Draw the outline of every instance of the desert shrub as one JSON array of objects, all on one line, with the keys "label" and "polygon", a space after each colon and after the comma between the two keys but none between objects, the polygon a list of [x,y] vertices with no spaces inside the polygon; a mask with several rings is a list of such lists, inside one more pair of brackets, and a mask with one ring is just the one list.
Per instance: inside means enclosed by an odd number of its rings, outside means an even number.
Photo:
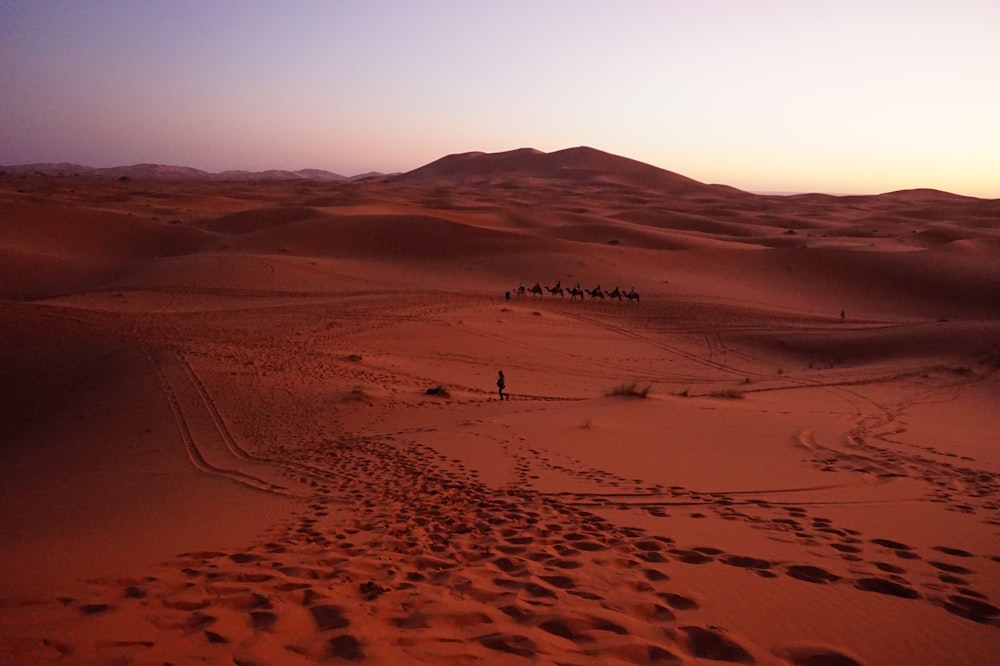
[{"label": "desert shrub", "polygon": [[607,396],[620,396],[627,397],[646,398],[650,392],[651,386],[647,385],[641,388],[636,382],[632,382],[619,385],[607,392]]},{"label": "desert shrub", "polygon": [[343,402],[370,402],[371,398],[370,394],[361,385],[356,385],[345,394],[343,398]]},{"label": "desert shrub", "polygon": [[442,385],[438,385],[433,387],[426,389],[426,394],[431,395],[435,395],[441,397],[448,398],[450,397],[450,393],[447,388]]},{"label": "desert shrub", "polygon": [[362,355],[357,353],[352,353],[345,356],[344,360],[352,362],[360,362],[362,359]]},{"label": "desert shrub", "polygon": [[744,398],[744,394],[740,391],[735,389],[730,388],[728,389],[720,389],[709,392],[708,396],[713,398],[728,399],[740,399]]}]

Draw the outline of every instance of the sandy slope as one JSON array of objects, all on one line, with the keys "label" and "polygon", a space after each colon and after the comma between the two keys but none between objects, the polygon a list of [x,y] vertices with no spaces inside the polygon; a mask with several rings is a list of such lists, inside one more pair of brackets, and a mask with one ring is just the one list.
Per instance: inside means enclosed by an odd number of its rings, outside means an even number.
[{"label": "sandy slope", "polygon": [[[458,156],[405,177],[366,183],[114,182],[41,177],[0,180],[0,290],[0,394],[6,415],[1,423],[0,663],[495,663],[991,664],[1000,650],[1000,300],[999,204],[926,191],[863,198],[757,197],[578,149],[547,156],[536,151]],[[516,294],[521,282],[602,288],[604,298]],[[639,304],[607,298],[615,286],[640,292]],[[511,400],[496,399],[496,370],[506,373]]]}]

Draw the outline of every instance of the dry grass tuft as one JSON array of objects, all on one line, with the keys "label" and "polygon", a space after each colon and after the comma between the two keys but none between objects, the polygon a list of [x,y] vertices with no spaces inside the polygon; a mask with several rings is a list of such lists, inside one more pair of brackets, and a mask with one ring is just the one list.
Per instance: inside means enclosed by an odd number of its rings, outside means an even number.
[{"label": "dry grass tuft", "polygon": [[426,395],[433,395],[445,398],[450,398],[450,393],[447,388],[442,385],[438,385],[433,387],[426,389]]},{"label": "dry grass tuft", "polygon": [[363,402],[368,403],[372,402],[373,398],[367,390],[362,385],[356,385],[349,390],[342,398],[342,402]]},{"label": "dry grass tuft", "polygon": [[622,384],[610,390],[606,395],[611,396],[617,396],[641,398],[646,398],[651,390],[651,386],[647,385],[641,388],[635,381],[630,383]]}]

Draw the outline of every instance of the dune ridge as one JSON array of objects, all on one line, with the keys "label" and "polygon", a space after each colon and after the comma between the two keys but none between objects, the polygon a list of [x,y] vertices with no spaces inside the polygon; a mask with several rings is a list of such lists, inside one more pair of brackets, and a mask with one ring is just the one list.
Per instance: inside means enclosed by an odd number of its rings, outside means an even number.
[{"label": "dune ridge", "polygon": [[[350,181],[141,177],[7,175],[0,177],[0,429],[0,664],[326,663],[772,664],[781,666],[992,663],[1000,649],[1000,300],[1000,203],[923,190],[868,197],[760,196],[698,181],[583,146],[548,154],[530,149],[448,156],[407,174]],[[497,399],[497,370],[505,371],[510,401]],[[611,298],[634,288],[641,299]]]}]

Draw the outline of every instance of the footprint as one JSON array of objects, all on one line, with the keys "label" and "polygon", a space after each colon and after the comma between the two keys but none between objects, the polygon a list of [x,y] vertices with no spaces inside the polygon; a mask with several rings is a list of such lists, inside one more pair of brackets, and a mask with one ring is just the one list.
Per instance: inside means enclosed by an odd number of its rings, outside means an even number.
[{"label": "footprint", "polygon": [[332,638],[328,643],[328,657],[351,661],[360,661],[364,659],[364,653],[357,638],[352,635],[345,634]]},{"label": "footprint", "polygon": [[688,550],[674,549],[669,552],[677,556],[680,561],[689,564],[704,564],[714,561],[714,558],[704,553],[693,550]]},{"label": "footprint", "polygon": [[888,539],[877,538],[872,540],[873,543],[897,551],[910,551],[914,549],[911,546]]},{"label": "footprint", "polygon": [[928,564],[943,571],[954,574],[966,574],[964,575],[975,573],[971,570],[964,567],[941,562],[929,561]]},{"label": "footprint", "polygon": [[687,635],[686,645],[689,651],[698,658],[735,663],[754,664],[755,660],[752,655],[739,645],[722,635],[719,631],[695,626],[686,626],[679,629]]},{"label": "footprint", "polygon": [[981,624],[994,624],[1000,614],[1000,609],[984,600],[962,596],[954,595],[949,597],[943,605],[946,610],[952,613]]},{"label": "footprint", "polygon": [[732,566],[757,570],[764,570],[769,569],[773,566],[771,562],[763,559],[747,556],[731,555],[727,555],[721,558],[722,563]]},{"label": "footprint", "polygon": [[842,578],[819,567],[808,565],[791,565],[786,569],[786,573],[793,578],[807,582],[818,584],[824,584],[836,582]]},{"label": "footprint", "polygon": [[905,598],[914,599],[918,599],[921,595],[915,590],[899,583],[884,579],[878,578],[862,578],[855,581],[855,587],[861,590]]},{"label": "footprint", "polygon": [[318,631],[323,631],[344,628],[350,624],[348,619],[343,614],[343,610],[338,606],[325,604],[311,607],[309,610],[316,624]]},{"label": "footprint", "polygon": [[511,634],[495,633],[484,636],[479,639],[480,644],[489,649],[496,651],[520,656],[525,658],[532,659],[537,655],[537,648],[534,642],[527,636]]},{"label": "footprint", "polygon": [[666,602],[669,606],[675,610],[683,611],[696,609],[699,607],[697,602],[689,598],[682,595],[671,593],[661,593],[657,595]]},{"label": "footprint", "polygon": [[111,605],[103,603],[97,603],[93,604],[86,604],[80,607],[81,612],[86,615],[93,615],[106,612],[112,609]]},{"label": "footprint", "polygon": [[795,666],[862,666],[861,662],[835,651],[826,648],[797,647],[776,650],[775,655],[789,661]]},{"label": "footprint", "polygon": [[973,555],[967,551],[960,549],[942,546],[937,546],[933,549],[940,552],[957,557],[969,558]]}]

